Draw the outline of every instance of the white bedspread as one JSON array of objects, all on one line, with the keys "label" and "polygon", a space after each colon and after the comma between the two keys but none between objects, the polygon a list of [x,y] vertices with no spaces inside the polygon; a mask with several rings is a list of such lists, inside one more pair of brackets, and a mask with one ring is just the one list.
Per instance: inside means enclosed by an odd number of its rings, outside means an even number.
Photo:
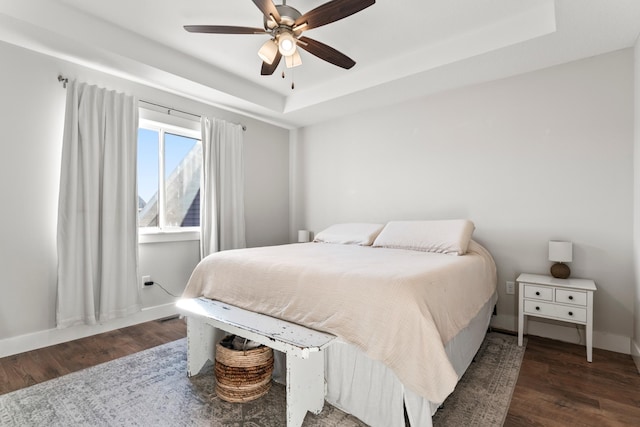
[{"label": "white bedspread", "polygon": [[452,392],[458,379],[444,351],[444,345],[473,318],[492,295],[496,287],[496,271],[493,259],[482,246],[472,241],[467,255],[457,256],[405,250],[318,243],[296,244],[225,251],[213,254],[202,260],[195,269],[184,293],[184,297],[203,296],[328,332],[360,347],[373,359],[382,361],[393,370],[406,387],[434,402],[441,402]]}]

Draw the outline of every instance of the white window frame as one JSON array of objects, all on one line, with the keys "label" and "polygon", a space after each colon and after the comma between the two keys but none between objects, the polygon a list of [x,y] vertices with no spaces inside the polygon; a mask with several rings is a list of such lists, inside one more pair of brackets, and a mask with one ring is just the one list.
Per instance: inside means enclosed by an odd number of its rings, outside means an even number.
[{"label": "white window frame", "polygon": [[[164,224],[164,202],[165,198],[164,171],[164,134],[168,133],[200,140],[202,139],[200,122],[169,114],[151,110],[139,108],[139,124],[138,128],[142,128],[157,131],[160,135],[159,147],[158,190],[158,224]],[[200,227],[159,227],[138,227],[139,243],[151,243],[200,240]]]}]

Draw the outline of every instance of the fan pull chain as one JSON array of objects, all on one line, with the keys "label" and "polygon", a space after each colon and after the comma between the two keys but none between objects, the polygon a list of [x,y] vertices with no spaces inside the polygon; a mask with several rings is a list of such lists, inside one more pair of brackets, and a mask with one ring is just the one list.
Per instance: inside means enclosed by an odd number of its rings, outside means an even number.
[{"label": "fan pull chain", "polygon": [[[293,90],[295,89],[295,85],[293,77],[293,74],[294,72],[292,68],[291,71],[292,69],[291,73],[292,77],[291,88]],[[282,79],[285,79],[286,76],[284,71],[283,70],[281,75]]]}]

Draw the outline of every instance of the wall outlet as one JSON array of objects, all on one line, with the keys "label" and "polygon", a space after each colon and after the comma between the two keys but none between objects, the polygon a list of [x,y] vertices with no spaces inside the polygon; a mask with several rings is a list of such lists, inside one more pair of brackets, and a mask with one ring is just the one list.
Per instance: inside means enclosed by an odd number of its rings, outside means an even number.
[{"label": "wall outlet", "polygon": [[515,294],[515,282],[511,281],[507,281],[506,284],[506,293],[509,294]]},{"label": "wall outlet", "polygon": [[[145,275],[147,276],[142,276],[141,280],[143,288],[147,286],[149,286],[153,284],[153,281],[150,275]],[[150,283],[150,285],[147,285],[147,283]]]}]

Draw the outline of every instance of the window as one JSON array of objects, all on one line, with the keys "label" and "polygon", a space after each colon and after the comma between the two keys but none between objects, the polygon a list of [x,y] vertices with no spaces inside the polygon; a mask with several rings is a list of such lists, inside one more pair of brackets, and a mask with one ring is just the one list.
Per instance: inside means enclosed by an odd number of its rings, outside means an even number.
[{"label": "window", "polygon": [[202,148],[199,131],[141,118],[138,134],[138,196],[139,228],[144,232],[165,231],[178,231],[193,230],[200,226],[200,192],[202,161]]}]

